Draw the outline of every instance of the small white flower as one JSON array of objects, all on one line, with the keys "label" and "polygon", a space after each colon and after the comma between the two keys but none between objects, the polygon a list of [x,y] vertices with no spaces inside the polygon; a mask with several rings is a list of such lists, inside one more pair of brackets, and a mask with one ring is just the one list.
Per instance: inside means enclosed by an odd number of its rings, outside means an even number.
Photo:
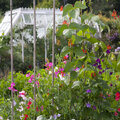
[{"label": "small white flower", "polygon": [[3,118],[4,117],[0,116],[0,120],[3,120]]},{"label": "small white flower", "polygon": [[49,74],[52,74],[51,70],[50,72],[49,70]]}]

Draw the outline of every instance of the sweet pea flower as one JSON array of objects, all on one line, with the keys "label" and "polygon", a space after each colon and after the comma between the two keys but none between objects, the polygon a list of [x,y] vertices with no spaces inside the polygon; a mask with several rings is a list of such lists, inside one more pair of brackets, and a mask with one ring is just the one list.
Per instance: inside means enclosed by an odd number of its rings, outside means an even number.
[{"label": "sweet pea flower", "polygon": [[116,112],[113,114],[116,116],[118,116],[118,113]]},{"label": "sweet pea flower", "polygon": [[108,54],[110,54],[110,50],[109,49],[105,52]]},{"label": "sweet pea flower", "polygon": [[3,118],[4,117],[0,116],[0,120],[3,120]]},{"label": "sweet pea flower", "polygon": [[116,101],[119,101],[120,97],[120,93],[118,92],[117,91],[115,98]]},{"label": "sweet pea flower", "polygon": [[118,108],[117,111],[120,112],[120,108]]},{"label": "sweet pea flower", "polygon": [[27,114],[23,115],[25,116],[25,120],[27,120],[28,116]]},{"label": "sweet pea flower", "polygon": [[25,100],[28,98],[25,97],[26,95],[25,91],[21,91],[20,93],[19,91],[19,96],[17,97],[22,97],[24,101]]},{"label": "sweet pea flower", "polygon": [[30,77],[30,73],[29,73],[25,75],[27,76],[25,77]]},{"label": "sweet pea flower", "polygon": [[11,87],[8,87],[8,89],[14,92],[15,90],[15,92],[18,91],[14,88],[15,84],[13,81],[11,84]]},{"label": "sweet pea flower", "polygon": [[91,89],[89,89],[85,91],[88,93],[91,93]]},{"label": "sweet pea flower", "polygon": [[42,112],[44,108],[43,106],[40,107],[41,109]]},{"label": "sweet pea flower", "polygon": [[87,103],[86,106],[88,108],[92,107],[91,106],[91,104]]}]

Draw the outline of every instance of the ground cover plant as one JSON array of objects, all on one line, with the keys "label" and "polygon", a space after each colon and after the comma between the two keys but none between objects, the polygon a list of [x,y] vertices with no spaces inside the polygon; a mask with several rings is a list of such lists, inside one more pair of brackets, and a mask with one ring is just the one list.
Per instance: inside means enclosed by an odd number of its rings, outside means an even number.
[{"label": "ground cover plant", "polygon": [[[94,27],[89,25],[85,24],[85,20],[90,20],[95,16],[92,14],[88,14],[79,12],[87,8],[86,3],[82,3],[79,1],[77,1],[74,6],[67,4],[63,9],[63,16],[68,16],[70,19],[63,21],[63,24],[57,28],[57,36],[65,36],[68,42],[68,45],[63,47],[61,53],[56,55],[56,61],[54,70],[55,78],[54,84],[54,88],[50,86],[52,86],[52,64],[48,59],[45,65],[46,68],[38,70],[36,74],[36,109],[34,110],[33,90],[34,88],[34,78],[33,71],[28,70],[26,74],[19,72],[14,74],[14,82],[11,83],[11,75],[8,76],[7,80],[0,80],[0,119],[11,119],[11,91],[15,92],[14,93],[14,108],[15,120],[33,120],[35,115],[37,120],[91,120],[116,120],[120,119],[120,83],[120,53],[117,52],[116,56],[112,53],[112,49],[110,45],[106,45],[104,42],[99,40],[94,37],[97,31]],[[76,19],[81,15],[81,25],[76,22],[72,22],[72,19]],[[54,97],[54,104],[52,104],[52,100]],[[96,22],[100,23],[97,18]],[[103,24],[100,24],[102,28]],[[54,110],[54,115],[52,114]]]}]

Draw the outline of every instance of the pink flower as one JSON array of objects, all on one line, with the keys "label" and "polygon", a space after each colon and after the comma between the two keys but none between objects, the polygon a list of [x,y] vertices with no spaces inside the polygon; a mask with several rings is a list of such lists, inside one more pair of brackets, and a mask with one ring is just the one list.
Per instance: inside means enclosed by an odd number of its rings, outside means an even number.
[{"label": "pink flower", "polygon": [[43,111],[44,107],[42,105],[41,107],[41,111]]},{"label": "pink flower", "polygon": [[63,61],[64,64],[68,63],[66,62],[68,61]]},{"label": "pink flower", "polygon": [[8,89],[14,91],[12,92],[16,91],[18,91],[14,88],[15,84],[13,81],[11,84],[11,87],[8,87]]},{"label": "pink flower", "polygon": [[46,63],[45,65],[47,68],[48,71],[53,65],[51,61],[50,63]]},{"label": "pink flower", "polygon": [[117,91],[115,98],[116,101],[119,101],[120,97],[120,93],[118,92]]},{"label": "pink flower", "polygon": [[118,116],[118,113],[116,112],[113,114],[116,116]]},{"label": "pink flower", "polygon": [[36,81],[35,83],[38,88],[39,86],[39,81]]},{"label": "pink flower", "polygon": [[25,75],[27,76],[25,77],[30,77],[30,73],[29,73]]},{"label": "pink flower", "polygon": [[28,99],[24,96],[26,95],[25,91],[21,91],[20,93],[19,91],[19,96],[17,97],[22,97],[24,101],[25,100]]},{"label": "pink flower", "polygon": [[27,82],[32,83],[32,80],[31,79]]},{"label": "pink flower", "polygon": [[34,79],[34,75],[31,75],[30,79],[33,80]]},{"label": "pink flower", "polygon": [[120,112],[120,108],[119,107],[117,111]]}]

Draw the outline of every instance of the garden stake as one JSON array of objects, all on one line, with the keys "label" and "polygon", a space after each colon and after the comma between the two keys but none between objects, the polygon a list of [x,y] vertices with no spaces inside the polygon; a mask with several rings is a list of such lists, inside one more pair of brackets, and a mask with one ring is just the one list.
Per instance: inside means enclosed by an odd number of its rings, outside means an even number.
[{"label": "garden stake", "polygon": [[[11,46],[11,82],[14,82],[13,77],[13,37],[12,28],[13,30],[12,25],[12,0],[10,0],[10,17],[11,31],[11,42],[10,40]],[[11,110],[12,108],[11,116],[11,120],[14,120],[14,106],[13,102],[14,100],[13,95],[13,91],[11,89],[12,102],[12,106]]]},{"label": "garden stake", "polygon": [[[53,0],[53,33],[52,46],[52,65],[53,63],[52,70],[52,86],[54,89],[54,50],[55,38],[56,34],[55,36],[55,0]],[[54,95],[53,93],[52,106],[54,106],[54,99]],[[54,107],[53,108],[52,114],[54,115]]]},{"label": "garden stake", "polygon": [[[35,6],[36,8],[36,4],[35,0],[33,0],[33,4],[34,14],[34,22],[33,29],[34,43],[34,54],[33,52],[34,56],[33,60],[34,72],[34,111],[35,109],[34,117],[35,117],[36,109],[36,85],[35,84],[36,80],[35,76],[36,72],[36,10]],[[34,119],[35,119],[35,118],[34,118]]]}]

